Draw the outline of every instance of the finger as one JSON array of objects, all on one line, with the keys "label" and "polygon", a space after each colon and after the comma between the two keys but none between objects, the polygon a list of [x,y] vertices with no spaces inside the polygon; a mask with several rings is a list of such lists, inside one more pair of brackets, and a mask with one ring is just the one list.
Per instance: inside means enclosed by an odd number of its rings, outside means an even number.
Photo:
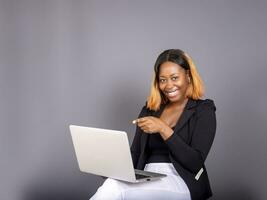
[{"label": "finger", "polygon": [[144,129],[146,126],[143,124],[138,124],[140,123],[137,124],[139,128]]},{"label": "finger", "polygon": [[146,122],[142,122],[141,124],[140,122],[136,125],[142,129],[147,128],[148,128],[148,125],[150,125]]},{"label": "finger", "polygon": [[137,121],[139,123],[146,122],[148,119],[148,117],[141,117],[143,118],[138,118]]},{"label": "finger", "polygon": [[152,122],[151,121],[149,118],[142,118],[141,120],[141,117],[138,121],[138,126],[148,125],[152,125],[154,123]]},{"label": "finger", "polygon": [[148,129],[146,128],[142,128],[142,131],[146,133],[148,133]]},{"label": "finger", "polygon": [[140,122],[142,118],[140,118],[133,120],[132,123],[135,124]]},{"label": "finger", "polygon": [[151,131],[149,129],[145,129],[144,132],[150,134],[151,134]]},{"label": "finger", "polygon": [[138,124],[136,123],[140,124],[138,123],[143,122],[147,120],[145,118],[147,117],[142,117],[144,118],[139,118],[132,121],[133,124]]},{"label": "finger", "polygon": [[136,124],[138,120],[139,119],[136,119],[131,122],[134,124]]},{"label": "finger", "polygon": [[144,130],[148,128],[147,127],[145,124],[142,124],[138,123],[137,126],[144,131]]},{"label": "finger", "polygon": [[149,132],[150,128],[148,125],[141,125],[143,126],[139,126],[143,131],[148,132]]}]

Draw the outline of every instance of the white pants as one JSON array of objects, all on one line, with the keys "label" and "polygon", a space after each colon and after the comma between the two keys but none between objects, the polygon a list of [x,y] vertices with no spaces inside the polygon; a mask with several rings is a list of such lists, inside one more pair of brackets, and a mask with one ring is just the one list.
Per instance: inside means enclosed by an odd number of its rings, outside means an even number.
[{"label": "white pants", "polygon": [[144,170],[147,171],[162,173],[167,175],[167,177],[162,178],[158,180],[148,182],[140,183],[129,183],[116,180],[110,178],[106,179],[102,186],[98,188],[97,192],[92,196],[90,200],[151,200],[165,200],[163,199],[172,200],[191,200],[190,193],[188,188],[184,181],[179,175],[176,171],[172,163],[150,163],[146,165]]}]

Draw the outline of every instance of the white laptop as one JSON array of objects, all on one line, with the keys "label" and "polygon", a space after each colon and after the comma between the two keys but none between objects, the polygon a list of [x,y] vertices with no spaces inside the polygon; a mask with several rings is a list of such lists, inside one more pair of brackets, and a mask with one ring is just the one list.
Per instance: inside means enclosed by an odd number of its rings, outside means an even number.
[{"label": "white laptop", "polygon": [[74,125],[70,125],[70,130],[75,151],[79,167],[82,172],[90,173],[111,178],[134,183],[149,181],[167,176],[163,174],[155,173],[134,169],[132,161],[128,139],[126,132],[113,130],[79,126]]}]

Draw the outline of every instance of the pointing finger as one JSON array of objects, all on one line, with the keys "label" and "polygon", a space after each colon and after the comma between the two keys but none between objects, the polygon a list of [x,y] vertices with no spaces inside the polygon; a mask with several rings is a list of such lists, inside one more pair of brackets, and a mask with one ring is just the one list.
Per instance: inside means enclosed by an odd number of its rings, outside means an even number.
[{"label": "pointing finger", "polygon": [[139,118],[132,121],[133,124],[137,124],[137,123],[141,122],[141,118]]},{"label": "pointing finger", "polygon": [[139,123],[144,121],[144,118],[139,118],[132,121],[133,124]]}]

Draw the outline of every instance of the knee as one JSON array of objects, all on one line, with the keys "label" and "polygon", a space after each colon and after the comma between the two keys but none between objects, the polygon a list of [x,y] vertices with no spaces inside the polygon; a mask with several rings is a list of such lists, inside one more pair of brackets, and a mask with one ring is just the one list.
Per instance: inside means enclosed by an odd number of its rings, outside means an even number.
[{"label": "knee", "polygon": [[99,187],[95,194],[89,199],[92,200],[108,200],[112,199],[117,200],[121,200],[122,198],[122,193],[120,185],[117,180],[111,179],[107,179],[103,184],[101,187]]}]

